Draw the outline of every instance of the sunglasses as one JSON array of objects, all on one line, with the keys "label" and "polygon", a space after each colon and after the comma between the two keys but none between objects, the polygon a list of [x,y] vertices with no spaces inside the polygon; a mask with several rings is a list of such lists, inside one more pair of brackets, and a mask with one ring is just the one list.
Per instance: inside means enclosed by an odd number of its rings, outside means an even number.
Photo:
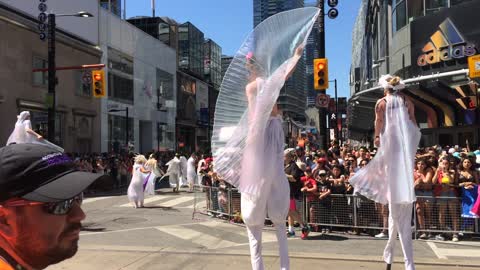
[{"label": "sunglasses", "polygon": [[12,207],[29,206],[42,205],[45,212],[49,214],[56,215],[64,215],[68,214],[71,210],[75,202],[81,205],[83,201],[83,193],[80,194],[70,199],[58,202],[48,202],[50,203],[30,201],[22,199],[16,199],[9,201],[5,202],[4,204],[0,205],[0,207]]}]

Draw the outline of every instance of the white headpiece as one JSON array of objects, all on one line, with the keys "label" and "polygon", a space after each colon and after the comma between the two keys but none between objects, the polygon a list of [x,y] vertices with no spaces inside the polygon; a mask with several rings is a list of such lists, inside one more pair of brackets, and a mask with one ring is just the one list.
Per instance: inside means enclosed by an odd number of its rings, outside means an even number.
[{"label": "white headpiece", "polygon": [[385,75],[382,75],[379,80],[379,86],[383,87],[385,89],[387,88],[392,89],[395,91],[401,90],[405,88],[405,84],[402,79],[397,85],[394,86],[389,83],[389,82],[393,77],[392,75],[388,74]]}]

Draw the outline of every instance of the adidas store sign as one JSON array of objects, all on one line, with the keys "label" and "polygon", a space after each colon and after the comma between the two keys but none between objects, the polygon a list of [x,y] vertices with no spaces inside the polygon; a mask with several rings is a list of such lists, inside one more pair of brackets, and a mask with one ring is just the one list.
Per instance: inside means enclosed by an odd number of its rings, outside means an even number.
[{"label": "adidas store sign", "polygon": [[448,18],[440,24],[437,31],[430,37],[430,41],[424,46],[422,50],[424,53],[417,58],[417,66],[425,66],[455,59],[459,59],[474,55],[476,54],[475,44],[467,42],[450,19]]}]

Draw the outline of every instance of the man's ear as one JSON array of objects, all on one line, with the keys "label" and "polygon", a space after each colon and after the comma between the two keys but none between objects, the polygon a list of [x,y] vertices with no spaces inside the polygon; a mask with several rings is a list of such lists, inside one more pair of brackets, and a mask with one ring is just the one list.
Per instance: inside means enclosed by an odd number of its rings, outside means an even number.
[{"label": "man's ear", "polygon": [[10,238],[14,236],[13,224],[9,220],[12,215],[7,209],[0,207],[0,237],[6,238]]}]

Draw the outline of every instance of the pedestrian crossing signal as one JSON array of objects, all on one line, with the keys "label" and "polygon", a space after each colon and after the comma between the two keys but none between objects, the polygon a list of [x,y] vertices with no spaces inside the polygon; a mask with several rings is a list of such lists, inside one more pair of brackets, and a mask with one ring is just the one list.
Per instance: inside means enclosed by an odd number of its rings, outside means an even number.
[{"label": "pedestrian crossing signal", "polygon": [[319,59],[314,59],[314,89],[317,90],[325,90],[329,87],[328,76],[328,59],[324,58],[317,58]]},{"label": "pedestrian crossing signal", "polygon": [[95,70],[93,71],[92,72],[92,86],[93,96],[97,98],[102,98],[106,96],[105,74],[103,70]]}]

